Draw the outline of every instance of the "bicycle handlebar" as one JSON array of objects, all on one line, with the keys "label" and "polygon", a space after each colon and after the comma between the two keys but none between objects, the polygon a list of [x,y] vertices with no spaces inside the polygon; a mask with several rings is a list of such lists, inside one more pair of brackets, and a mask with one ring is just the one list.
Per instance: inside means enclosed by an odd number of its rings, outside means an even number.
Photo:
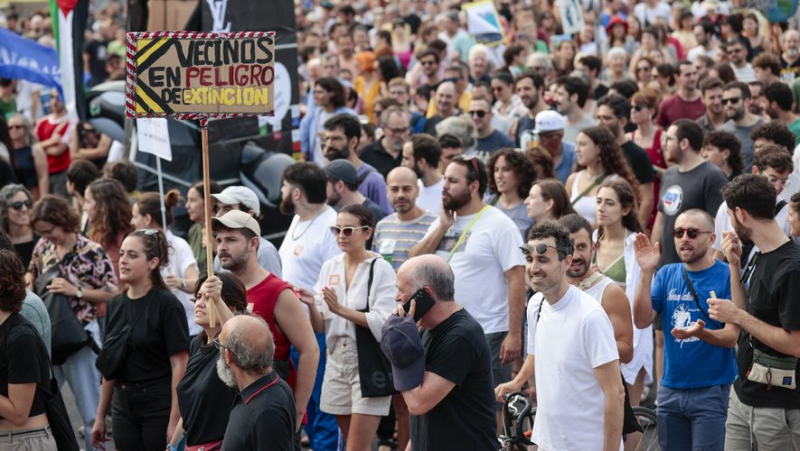
[{"label": "bicycle handlebar", "polygon": [[[527,396],[520,392],[505,394],[504,412],[505,411],[504,419],[506,430],[510,427],[512,414],[517,420],[515,427],[515,440],[526,446],[533,445],[533,442],[527,439],[523,431],[524,423],[524,418],[528,417],[532,410],[532,406]],[[521,403],[521,410],[518,406],[518,403]]]}]

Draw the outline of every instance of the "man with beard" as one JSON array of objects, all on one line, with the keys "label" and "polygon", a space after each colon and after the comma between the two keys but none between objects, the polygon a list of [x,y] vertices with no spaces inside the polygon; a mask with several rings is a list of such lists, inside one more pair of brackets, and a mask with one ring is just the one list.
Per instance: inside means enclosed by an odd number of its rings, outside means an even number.
[{"label": "man with beard", "polygon": [[715,38],[716,30],[713,24],[706,20],[702,20],[693,27],[693,32],[698,44],[697,46],[689,50],[687,54],[687,59],[692,62],[696,60],[698,56],[705,55],[713,59],[716,57],[719,47]]},{"label": "man with beard", "polygon": [[417,177],[414,171],[406,167],[399,167],[390,172],[388,180],[388,197],[396,213],[387,216],[376,224],[373,245],[373,251],[380,253],[391,263],[396,271],[408,258],[408,253],[413,246],[424,238],[430,226],[438,216],[420,207],[417,202],[420,190]]},{"label": "man with beard", "polygon": [[727,264],[715,259],[711,246],[715,238],[713,218],[704,210],[690,209],[679,215],[671,232],[681,263],[666,264],[656,272],[661,258],[659,242],[652,246],[645,233],[637,235],[634,242],[636,259],[641,269],[640,281],[634,302],[633,316],[636,327],[643,328],[652,324],[660,313],[664,332],[670,331],[671,339],[665,332],[664,357],[664,373],[659,386],[657,404],[659,446],[664,450],[685,449],[723,450],[730,385],[737,377],[736,361],[731,350],[736,344],[740,327],[730,322],[721,322],[708,313],[714,298],[728,299],[731,293],[731,281],[732,271]]},{"label": "man with beard", "polygon": [[701,98],[701,94],[697,88],[698,80],[698,73],[696,67],[689,61],[684,60],[678,63],[678,72],[677,83],[678,87],[676,95],[672,96],[661,102],[658,115],[655,122],[664,129],[668,128],[671,124],[680,119],[685,119],[696,120],[702,116],[706,108]]},{"label": "man with beard", "polygon": [[[511,380],[512,362],[521,357],[522,327],[525,301],[524,262],[521,254],[514,251],[523,244],[519,231],[513,221],[506,215],[483,201],[488,181],[484,163],[476,157],[458,157],[446,168],[442,196],[442,209],[439,216],[430,227],[424,239],[411,249],[409,257],[434,253],[448,261],[456,277],[455,293],[459,302],[482,326],[491,350],[493,379],[497,384]],[[498,427],[501,418],[498,405]]]},{"label": "man with beard", "polygon": [[[292,290],[291,286],[261,267],[256,257],[260,236],[260,228],[258,222],[247,213],[239,210],[233,210],[220,217],[212,218],[212,226],[216,238],[218,255],[222,268],[229,271],[240,280],[247,290],[248,305],[252,307],[252,312],[265,320],[269,326],[274,342],[272,348],[275,363],[270,365],[283,380],[287,381],[293,390],[296,401],[295,423],[298,427],[296,439],[299,445],[299,427],[305,414],[307,404],[314,386],[319,358],[319,349],[312,329],[302,304]],[[290,359],[290,346],[294,346],[298,354],[297,372]]]},{"label": "man with beard", "polygon": [[514,147],[514,143],[508,136],[496,129],[492,124],[492,119],[494,116],[492,109],[492,103],[490,99],[482,96],[474,95],[470,103],[469,111],[468,112],[476,127],[477,135],[476,151],[488,155],[502,148]]},{"label": "man with beard", "polygon": [[544,100],[544,90],[545,86],[544,79],[538,73],[531,71],[526,71],[517,77],[515,83],[517,96],[521,99],[522,104],[527,108],[528,112],[517,121],[514,132],[516,145],[526,151],[527,147],[522,142],[526,136],[530,142],[530,131],[535,128],[535,119],[537,114],[550,108]]},{"label": "man with beard", "polygon": [[358,118],[344,113],[333,117],[324,123],[325,133],[323,140],[323,155],[328,163],[341,159],[349,161],[356,167],[358,178],[358,191],[381,207],[386,214],[391,213],[392,209],[386,197],[386,184],[383,178],[374,167],[363,162],[356,151],[361,137],[361,126]]},{"label": "man with beard", "polygon": [[[751,93],[751,97],[747,103],[747,107],[748,111],[757,116],[762,117],[768,120],[771,118],[767,113],[766,108],[766,103],[764,93],[764,89],[765,85],[759,81],[754,81],[747,84]],[[789,93],[791,94],[791,89],[789,89]]]},{"label": "man with beard", "polygon": [[[764,95],[767,101],[767,106],[766,110],[770,117],[778,121],[787,127],[795,136],[795,143],[800,145],[800,116],[794,113],[792,91],[787,85],[779,82],[768,84],[764,89]],[[790,148],[789,151],[794,150]]]},{"label": "man with beard", "polygon": [[[496,387],[495,393],[499,402],[506,394],[517,390],[535,374],[537,401],[537,412],[531,439],[543,449],[619,449],[622,441],[625,396],[620,370],[619,357],[611,321],[596,300],[568,282],[567,275],[572,265],[574,246],[567,229],[557,222],[547,221],[536,225],[529,231],[527,244],[520,248],[526,259],[526,271],[531,279],[531,286],[537,293],[528,304],[527,312],[528,324],[527,349],[528,355],[522,368],[513,381]],[[580,407],[574,403],[572,393],[580,393]]]},{"label": "man with beard", "polygon": [[595,112],[595,117],[598,124],[609,130],[616,139],[622,150],[639,183],[637,195],[638,211],[638,218],[643,230],[646,230],[653,209],[654,195],[654,190],[653,186],[655,178],[652,162],[646,151],[634,143],[624,131],[629,121],[631,110],[631,103],[621,95],[614,94],[602,97],[598,100]]},{"label": "man with beard", "polygon": [[707,77],[701,84],[702,99],[706,109],[705,114],[696,121],[706,131],[713,131],[721,128],[726,120],[724,105],[722,101],[724,84],[719,78],[713,77]]},{"label": "man with beard", "polygon": [[[282,262],[283,280],[294,286],[313,291],[323,263],[340,253],[335,237],[329,230],[335,224],[337,213],[326,204],[326,190],[327,178],[324,171],[312,163],[297,163],[286,168],[283,173],[281,213],[295,215],[279,249]],[[308,421],[305,431],[313,448],[329,451],[336,450],[339,436],[337,423],[334,416],[319,411],[321,388],[325,365],[325,338],[324,333],[315,334],[320,353],[320,358],[313,392],[308,404]]]},{"label": "man with beard", "polygon": [[744,83],[749,83],[756,80],[755,72],[752,66],[748,61],[748,55],[749,41],[743,36],[738,36],[729,41],[727,49],[731,59],[730,65],[733,70],[737,80]]},{"label": "man with beard", "polygon": [[327,204],[338,211],[346,205],[361,204],[367,207],[371,212],[376,221],[383,219],[386,215],[380,207],[374,202],[357,191],[358,183],[357,173],[354,165],[347,160],[335,160],[324,167],[324,170],[328,180],[326,185],[327,199]]},{"label": "man with beard", "polygon": [[381,128],[384,134],[382,138],[363,148],[361,152],[360,157],[364,162],[372,166],[385,178],[391,170],[400,165],[402,157],[402,149],[404,144],[410,136],[410,113],[406,108],[399,106],[389,106],[380,114]]},{"label": "man with beard", "polygon": [[289,386],[273,369],[274,344],[272,335],[268,326],[261,318],[249,316],[235,316],[224,324],[219,336],[214,342],[221,352],[217,364],[217,372],[221,380],[229,386],[238,390],[222,444],[222,450],[294,450],[294,438],[297,422],[295,418],[295,402]]},{"label": "man with beard", "polygon": [[445,180],[439,170],[439,163],[442,152],[442,148],[438,140],[432,136],[427,134],[413,135],[403,148],[403,155],[402,166],[412,170],[416,175],[419,181],[419,190],[416,204],[423,209],[438,216],[441,209],[442,188]]},{"label": "man with beard", "polygon": [[[726,430],[725,448],[730,450],[757,449],[798,449],[800,432],[800,392],[794,388],[800,372],[800,303],[796,302],[800,293],[800,247],[783,233],[774,216],[775,190],[765,178],[754,175],[742,175],[723,189],[723,196],[728,206],[735,233],[726,233],[723,240],[725,254],[731,265],[732,303],[709,300],[711,319],[739,325],[743,330],[739,342],[737,359],[741,376],[736,380],[730,400]],[[742,258],[742,246],[749,243],[758,246],[761,251],[757,265],[741,274],[738,260]]]},{"label": "man with beard", "polygon": [[668,240],[668,235],[673,229],[678,215],[687,210],[697,208],[706,211],[716,212],[722,202],[720,190],[727,182],[727,177],[719,168],[708,162],[700,155],[704,138],[702,128],[694,121],[683,119],[677,121],[667,129],[664,149],[666,160],[676,164],[667,169],[662,176],[661,189],[657,215],[653,227],[651,235],[653,242],[660,242],[662,247],[661,264],[675,263],[680,261],[673,240]]},{"label": "man with beard", "polygon": [[553,105],[557,112],[565,116],[566,122],[564,129],[564,140],[570,143],[574,143],[579,132],[588,127],[596,125],[592,118],[586,115],[583,110],[589,95],[590,86],[578,77],[568,76],[560,78],[556,82],[556,88],[553,97]]},{"label": "man with beard", "polygon": [[781,55],[781,78],[784,83],[792,83],[794,79],[800,75],[800,32],[794,29],[788,29],[783,35],[781,44],[784,50]]},{"label": "man with beard", "polygon": [[726,117],[728,120],[719,130],[732,132],[742,143],[741,152],[744,163],[744,173],[750,173],[752,167],[754,152],[754,142],[751,137],[753,129],[758,125],[764,122],[764,119],[749,112],[746,106],[747,101],[750,97],[750,91],[747,84],[739,81],[734,81],[725,85],[723,93],[723,101]]}]

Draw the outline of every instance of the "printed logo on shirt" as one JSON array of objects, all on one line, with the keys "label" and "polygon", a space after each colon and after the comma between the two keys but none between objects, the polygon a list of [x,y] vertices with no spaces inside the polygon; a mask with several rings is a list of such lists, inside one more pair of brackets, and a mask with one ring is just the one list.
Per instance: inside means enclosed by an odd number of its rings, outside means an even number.
[{"label": "printed logo on shirt", "polygon": [[[453,235],[448,234],[444,236],[437,247],[437,251],[452,252],[453,249],[461,236],[461,232],[458,232]],[[461,243],[456,251],[456,253],[464,252],[466,248],[472,232],[470,231],[465,234],[465,235]]]},{"label": "printed logo on shirt", "polygon": [[332,274],[334,275],[330,275],[329,278],[328,285],[333,286],[338,285],[340,282],[340,275],[336,274]]},{"label": "printed logo on shirt", "polygon": [[[694,301],[690,293],[679,293],[674,288],[669,291],[667,297],[667,301],[680,303],[675,307],[670,319],[671,329],[688,329],[697,321],[692,321],[692,312],[699,316],[697,309],[690,307],[689,301]],[[684,343],[696,342],[700,339],[696,337],[691,337],[687,339],[680,339],[674,338],[675,342],[682,347]]]},{"label": "printed logo on shirt", "polygon": [[293,254],[297,257],[299,257],[303,249],[303,245],[298,244],[295,248]]},{"label": "printed logo on shirt", "polygon": [[672,185],[664,191],[662,198],[663,207],[666,214],[673,216],[679,212],[682,205],[684,196],[682,188],[680,185]]}]

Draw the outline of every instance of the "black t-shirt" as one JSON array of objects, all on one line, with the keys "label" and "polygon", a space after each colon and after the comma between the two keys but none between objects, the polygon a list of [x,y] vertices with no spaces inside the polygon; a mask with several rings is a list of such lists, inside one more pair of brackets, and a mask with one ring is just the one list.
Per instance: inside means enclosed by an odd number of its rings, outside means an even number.
[{"label": "black t-shirt", "polygon": [[33,240],[28,242],[15,244],[13,245],[16,253],[23,263],[25,268],[28,268],[32,257],[32,253],[35,246],[38,242],[40,238],[40,235],[33,233]]},{"label": "black t-shirt", "polygon": [[228,406],[232,406],[237,392],[226,385],[217,375],[216,366],[220,353],[213,345],[205,346],[197,340],[192,340],[190,350],[190,355],[185,374],[177,386],[177,392],[178,400],[188,445],[196,445],[223,440],[229,417]]},{"label": "black t-shirt", "polygon": [[118,377],[118,382],[137,383],[167,378],[171,376],[170,356],[189,349],[189,340],[188,325],[184,308],[173,294],[162,288],[153,288],[144,297],[131,300],[125,292],[114,297],[109,303],[106,336],[114,336],[126,324],[131,324],[132,328],[129,338],[126,362]]},{"label": "black t-shirt", "polygon": [[0,188],[13,183],[17,183],[17,178],[14,170],[9,163],[4,160],[5,159],[0,159]]},{"label": "black t-shirt", "polygon": [[18,313],[12,313],[0,327],[0,371],[0,394],[8,398],[8,384],[23,384],[36,383],[37,386],[28,418],[45,413],[45,396],[40,387],[49,385],[50,379],[50,366],[45,345],[32,323]]},{"label": "black t-shirt", "polygon": [[[521,147],[521,138],[525,132],[535,129],[535,118],[530,118],[527,114],[518,120],[515,139],[515,143],[517,147]],[[526,148],[522,151],[527,150]]]},{"label": "black t-shirt", "polygon": [[110,41],[101,41],[93,40],[86,43],[84,47],[84,53],[89,54],[89,71],[91,75],[91,84],[96,85],[105,81],[108,77],[108,72],[106,71],[105,64],[108,54],[107,46]]},{"label": "black t-shirt", "polygon": [[467,311],[462,309],[422,336],[425,350],[425,371],[434,373],[454,383],[455,387],[440,403],[423,416],[411,416],[411,437],[414,451],[460,449],[488,450],[498,447],[495,435],[495,405],[490,350],[481,326]]},{"label": "black t-shirt", "polygon": [[382,139],[374,142],[364,147],[364,148],[359,156],[362,161],[372,166],[386,178],[391,170],[400,166],[402,159],[402,151],[398,154],[397,158],[392,157],[383,147],[383,137]]},{"label": "black t-shirt", "polygon": [[593,92],[593,99],[598,100],[604,96],[609,92],[610,88],[604,84],[603,83],[599,83]]},{"label": "black t-shirt", "polygon": [[[788,242],[771,252],[762,254],[759,258],[750,280],[748,312],[756,318],[770,325],[791,331],[800,330],[800,263],[800,246],[792,241]],[[778,387],[768,389],[767,385],[748,381],[745,375],[752,364],[753,356],[753,349],[750,345],[750,334],[742,328],[740,337],[737,356],[739,376],[734,385],[737,395],[744,404],[755,407],[765,407],[785,409],[800,409],[800,390],[790,390]],[[760,350],[777,357],[790,357],[768,347],[753,337],[753,345]],[[795,379],[800,376],[800,361],[795,371]]]},{"label": "black t-shirt", "polygon": [[624,154],[635,175],[636,178],[640,184],[644,184],[653,183],[655,178],[652,162],[646,151],[636,144],[631,139],[621,146]]},{"label": "black t-shirt", "polygon": [[289,385],[272,371],[247,387],[235,397],[223,443],[222,451],[259,451],[263,450],[276,451],[293,451],[296,419],[294,396]]}]

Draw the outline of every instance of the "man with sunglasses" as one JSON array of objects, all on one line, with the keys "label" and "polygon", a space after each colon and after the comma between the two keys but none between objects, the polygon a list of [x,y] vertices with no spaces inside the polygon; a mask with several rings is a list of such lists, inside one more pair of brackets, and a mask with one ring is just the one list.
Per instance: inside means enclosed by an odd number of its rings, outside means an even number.
[{"label": "man with sunglasses", "polygon": [[681,262],[664,265],[657,271],[661,250],[660,242],[652,245],[645,234],[637,235],[634,242],[636,259],[641,269],[640,282],[635,296],[633,313],[635,326],[641,329],[651,325],[660,313],[665,337],[664,350],[664,373],[659,385],[657,404],[659,446],[664,450],[683,449],[723,450],[728,401],[731,383],[736,379],[737,373],[735,357],[731,350],[736,344],[740,328],[736,324],[717,321],[710,316],[709,306],[713,298],[730,299],[731,292],[730,271],[728,265],[714,258],[712,244],[715,238],[713,218],[704,210],[690,209],[679,215],[671,232]]},{"label": "man with sunglasses", "polygon": [[[743,329],[739,340],[737,358],[740,375],[731,393],[726,428],[725,448],[729,450],[797,450],[800,446],[800,391],[795,387],[800,371],[800,305],[797,301],[800,296],[800,247],[784,234],[774,215],[775,190],[765,178],[750,173],[734,179],[722,192],[736,233],[726,232],[723,242],[725,253],[731,264],[732,303],[709,299],[711,317],[715,320],[736,324]],[[741,273],[738,260],[742,258],[742,246],[751,243],[762,250],[754,269]]]},{"label": "man with sunglasses", "polygon": [[[567,229],[557,222],[548,221],[536,225],[529,231],[527,244],[520,248],[526,260],[526,272],[530,276],[532,288],[537,292],[528,304],[527,356],[524,365],[513,381],[496,387],[495,392],[498,401],[503,400],[505,395],[518,390],[535,374],[538,407],[531,439],[542,449],[555,450],[577,449],[612,450],[621,448],[623,425],[625,395],[620,371],[619,356],[612,323],[598,301],[569,283],[568,275],[573,263],[574,243]],[[580,394],[580,407],[575,403],[572,394]]]},{"label": "man with sunglasses", "polygon": [[514,147],[514,143],[510,138],[494,128],[492,124],[492,120],[494,116],[492,109],[492,105],[489,98],[475,95],[470,102],[469,114],[476,126],[478,137],[476,146],[476,150],[490,154],[502,148]]},{"label": "man with sunglasses", "polygon": [[750,91],[749,87],[746,83],[739,81],[734,81],[725,85],[722,100],[724,107],[726,117],[728,120],[719,130],[732,132],[742,142],[741,152],[744,163],[744,173],[750,173],[753,165],[754,149],[754,142],[751,137],[752,133],[756,126],[765,122],[764,118],[749,112],[746,105],[747,101],[750,97]]},{"label": "man with sunglasses", "polygon": [[424,254],[435,254],[448,261],[456,277],[455,293],[459,302],[482,326],[491,350],[493,378],[496,384],[511,380],[512,362],[521,357],[525,298],[523,256],[515,250],[523,243],[519,231],[513,221],[502,212],[483,201],[487,183],[486,167],[477,156],[457,157],[446,169],[442,197],[442,211],[421,241],[410,250],[409,258]]}]

